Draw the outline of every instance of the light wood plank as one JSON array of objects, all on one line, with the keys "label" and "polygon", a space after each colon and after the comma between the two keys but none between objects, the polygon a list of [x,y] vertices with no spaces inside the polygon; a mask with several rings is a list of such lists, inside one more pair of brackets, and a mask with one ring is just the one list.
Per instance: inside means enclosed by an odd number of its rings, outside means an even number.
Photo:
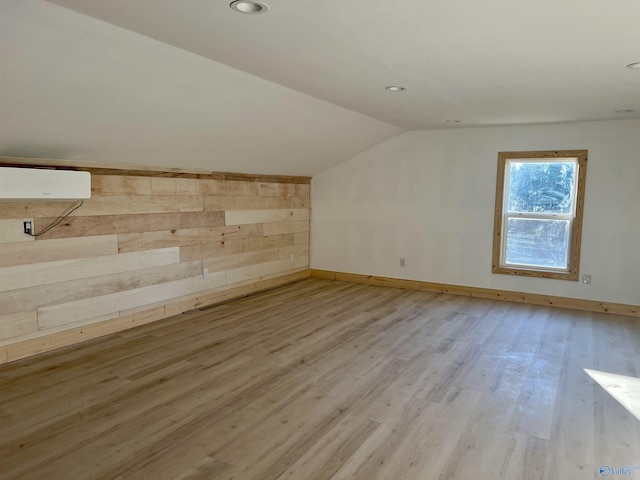
[{"label": "light wood plank", "polygon": [[305,220],[309,220],[309,210],[304,208],[298,209],[278,209],[256,210],[234,210],[225,212],[225,223],[228,225],[236,225],[273,222],[289,222]]},{"label": "light wood plank", "polygon": [[111,175],[92,175],[91,187],[92,195],[107,195],[111,194],[126,195],[151,195],[152,191],[152,178],[143,176]]},{"label": "light wood plank", "polygon": [[297,269],[308,266],[308,257],[296,257],[292,263],[289,259],[276,260],[270,262],[260,263],[226,271],[226,283],[230,285],[236,283],[263,277],[269,275],[284,273],[289,270]]},{"label": "light wood plank", "polygon": [[301,232],[295,232],[294,235],[294,244],[296,245],[305,244],[309,244],[310,242],[310,236],[309,231],[305,231]]},{"label": "light wood plank", "polygon": [[306,184],[295,184],[273,183],[260,183],[258,190],[259,195],[264,196],[278,196],[282,197],[289,196],[309,196],[310,192],[310,185]]},{"label": "light wood plank", "polygon": [[258,195],[258,183],[254,182],[244,181],[212,180],[204,180],[204,195],[231,196],[254,196]]},{"label": "light wood plank", "polygon": [[[145,287],[202,275],[202,262],[197,260],[190,262],[176,263],[107,275],[96,276],[20,289],[0,292],[0,310],[3,314],[16,313],[22,310],[36,308],[79,300],[87,299],[113,293]],[[118,305],[114,305],[115,311]]]},{"label": "light wood plank", "polygon": [[209,191],[204,180],[193,178],[182,178],[152,177],[151,182],[151,194],[168,195],[174,194],[177,195],[204,195]]},{"label": "light wood plank", "polygon": [[153,302],[165,302],[171,298],[212,289],[225,284],[225,272],[212,273],[208,278],[198,277],[193,277],[135,289],[99,296],[41,308],[38,309],[38,328],[48,328],[63,325],[81,323],[85,324],[94,323],[94,319],[102,320],[105,315],[117,314],[119,311],[134,308],[138,306],[151,304]]},{"label": "light wood plank", "polygon": [[259,250],[257,251],[217,257],[207,258],[203,260],[203,268],[208,269],[210,272],[226,270],[277,260],[283,257],[279,257],[279,248],[273,248],[271,249]]},{"label": "light wood plank", "polygon": [[153,267],[179,263],[179,251],[176,247],[139,252],[92,257],[16,266],[12,267],[0,268],[0,291],[12,290],[79,279],[119,273]]},{"label": "light wood plank", "polygon": [[[49,217],[58,218],[71,210],[75,206],[80,202],[49,202],[41,201],[39,202],[0,202],[0,218],[7,219],[35,218],[40,217]],[[82,214],[79,208],[78,213]]]},{"label": "light wood plank", "polygon": [[33,241],[35,238],[31,235],[24,234],[24,221],[31,221],[33,226],[33,218],[22,218],[20,219],[0,219],[0,243],[7,243],[29,241]]},{"label": "light wood plank", "polygon": [[[224,225],[224,212],[183,212],[181,213],[137,214],[91,216],[87,217],[77,216],[70,216],[56,227],[43,235],[41,239],[78,237],[82,236],[127,233],[137,233],[178,229],[213,227]],[[35,222],[36,232],[57,220],[56,218],[37,218]]]},{"label": "light wood plank", "polygon": [[290,258],[291,254],[295,256],[293,257],[304,256],[308,257],[309,253],[309,244],[304,244],[294,245],[296,244],[288,246],[279,248],[279,258],[283,259],[286,258]]},{"label": "light wood plank", "polygon": [[37,331],[37,324],[36,309],[32,310],[28,310],[6,315],[0,315],[0,340],[4,340],[28,334]]},{"label": "light wood plank", "polygon": [[[115,195],[92,195],[91,199],[85,200],[82,206],[70,216],[100,216],[134,214],[144,214],[186,212],[204,212],[204,202],[202,196],[176,195]],[[40,217],[61,217],[79,202],[0,202],[0,218]]]},{"label": "light wood plank", "polygon": [[230,236],[230,239],[213,243],[190,245],[180,247],[181,257],[181,261],[188,261],[195,258],[207,259],[213,257],[231,255],[292,245],[293,243],[293,234],[271,235],[270,236],[240,239],[237,240]]},{"label": "light wood plank", "polygon": [[264,235],[276,235],[289,233],[296,234],[294,233],[309,232],[310,230],[310,225],[309,221],[282,221],[284,222],[265,223],[263,226],[263,231]]},{"label": "light wood plank", "polygon": [[213,227],[182,229],[174,229],[163,231],[123,234],[118,234],[118,244],[120,253],[176,246],[181,246],[197,244],[207,244],[215,242],[220,242],[230,239],[238,239],[262,236],[263,229],[261,225],[252,224],[254,225],[240,225]]},{"label": "light wood plank", "polygon": [[104,235],[70,239],[40,240],[33,242],[23,242],[0,244],[0,267],[6,267],[55,261],[109,255],[117,253],[117,237],[113,235]]},{"label": "light wood plank", "polygon": [[200,212],[204,210],[203,199],[201,196],[155,195],[150,196],[134,195],[92,195],[91,199],[87,200],[81,208],[73,214],[78,215],[88,216],[103,215],[138,214],[185,212]]},{"label": "light wood plank", "polygon": [[305,196],[277,197],[252,196],[204,196],[204,205],[205,211],[247,210],[282,209],[296,209],[309,207],[309,198]]},{"label": "light wood plank", "polygon": [[199,308],[206,307],[231,300],[239,297],[251,295],[261,291],[271,289],[289,283],[295,282],[310,278],[308,267],[299,269],[292,270],[285,274],[279,274],[269,275],[257,280],[251,280],[232,285],[228,285],[210,293],[198,294],[192,308]]}]

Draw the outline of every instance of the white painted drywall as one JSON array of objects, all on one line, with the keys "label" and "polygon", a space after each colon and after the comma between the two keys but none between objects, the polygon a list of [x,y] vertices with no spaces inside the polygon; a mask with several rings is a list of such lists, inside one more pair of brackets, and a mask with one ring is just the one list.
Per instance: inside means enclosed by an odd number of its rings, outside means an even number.
[{"label": "white painted drywall", "polygon": [[[640,119],[564,124],[408,132],[378,145],[346,162],[315,176],[312,181],[312,268],[516,291],[634,304],[640,303]],[[494,215],[497,156],[499,151],[550,150],[556,149],[589,149],[589,154],[582,248],[581,273],[592,274],[592,285],[566,281],[516,277],[491,273],[492,235]],[[399,267],[399,257],[406,257],[406,267]]]}]

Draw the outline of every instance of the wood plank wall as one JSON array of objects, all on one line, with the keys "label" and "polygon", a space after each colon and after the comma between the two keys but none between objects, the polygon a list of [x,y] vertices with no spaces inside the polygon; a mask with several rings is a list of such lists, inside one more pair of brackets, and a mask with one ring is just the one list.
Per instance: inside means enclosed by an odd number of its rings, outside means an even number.
[{"label": "wood plank wall", "polygon": [[13,360],[186,311],[309,276],[309,249],[310,183],[308,178],[238,176],[232,180],[220,175],[185,175],[166,173],[97,170],[92,175],[92,197],[59,225],[35,240],[21,233],[23,220],[33,220],[36,234],[76,204],[69,202],[0,202],[0,363]]}]

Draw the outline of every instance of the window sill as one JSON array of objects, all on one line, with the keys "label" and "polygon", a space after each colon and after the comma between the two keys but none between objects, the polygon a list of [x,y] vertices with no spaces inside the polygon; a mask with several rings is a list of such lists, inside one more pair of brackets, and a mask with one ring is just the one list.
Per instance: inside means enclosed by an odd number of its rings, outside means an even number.
[{"label": "window sill", "polygon": [[552,270],[537,269],[515,268],[499,266],[492,266],[492,273],[526,277],[531,277],[555,279],[562,280],[575,281],[579,281],[579,274],[577,270],[575,271],[563,272]]}]

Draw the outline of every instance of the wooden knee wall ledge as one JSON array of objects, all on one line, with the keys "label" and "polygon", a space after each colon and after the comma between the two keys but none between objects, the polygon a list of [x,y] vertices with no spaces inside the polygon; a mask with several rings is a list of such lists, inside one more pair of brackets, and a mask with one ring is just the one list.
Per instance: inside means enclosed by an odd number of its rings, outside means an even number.
[{"label": "wooden knee wall ledge", "polygon": [[580,299],[492,289],[444,284],[377,276],[321,270],[311,269],[311,277],[332,280],[336,280],[374,285],[408,289],[442,293],[488,299],[508,301],[535,305],[552,306],[594,312],[636,317],[640,317],[640,306],[633,305]]}]

